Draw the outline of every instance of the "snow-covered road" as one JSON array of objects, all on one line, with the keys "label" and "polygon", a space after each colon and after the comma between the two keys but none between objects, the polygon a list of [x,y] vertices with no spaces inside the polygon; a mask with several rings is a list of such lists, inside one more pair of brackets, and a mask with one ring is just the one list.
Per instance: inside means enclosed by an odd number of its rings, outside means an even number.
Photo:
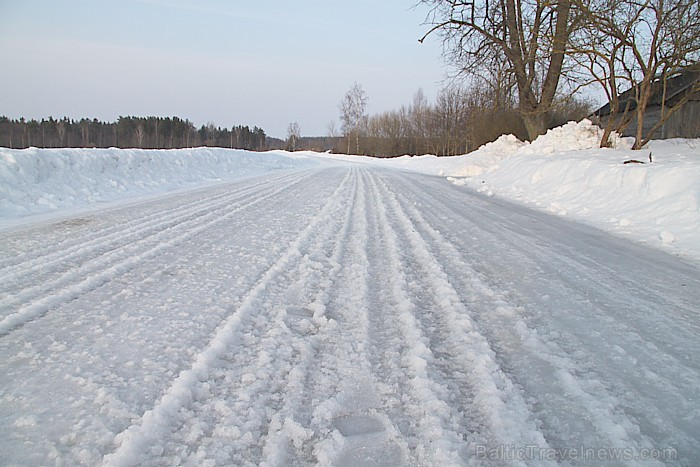
[{"label": "snow-covered road", "polygon": [[698,266],[590,228],[479,194],[439,178],[385,168],[329,162],[316,168],[283,172],[134,203],[89,214],[2,230],[0,255],[0,465],[308,465],[459,465],[520,460],[523,464],[541,465],[620,457],[632,465],[656,456],[671,464],[694,465],[700,457],[700,274]]}]

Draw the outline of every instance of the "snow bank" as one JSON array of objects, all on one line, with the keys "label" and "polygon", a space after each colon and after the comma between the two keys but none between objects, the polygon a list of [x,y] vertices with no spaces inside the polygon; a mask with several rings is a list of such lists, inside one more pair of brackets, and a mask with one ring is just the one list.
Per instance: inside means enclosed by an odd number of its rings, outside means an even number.
[{"label": "snow bank", "polygon": [[[447,158],[430,157],[433,165],[426,170],[424,158],[408,158],[399,164],[403,168],[444,176],[457,185],[466,185],[484,193],[518,201],[549,212],[587,223],[616,234],[679,254],[700,259],[700,140],[677,140],[653,141],[645,150],[631,151],[631,139],[613,138],[613,149],[599,149],[602,130],[587,120],[578,123],[572,122],[548,132],[531,143],[522,143],[512,136],[505,136],[467,155]],[[623,163],[633,158],[645,163]]]},{"label": "snow bank", "polygon": [[106,149],[39,149],[15,150],[0,148],[0,220],[16,219],[25,216],[90,205],[97,202],[109,202],[162,192],[200,184],[233,180],[285,169],[303,168],[318,163],[302,155],[292,155],[281,151],[264,153],[216,148],[205,148],[170,150]]},{"label": "snow bank", "polygon": [[499,169],[477,179],[468,180],[467,185],[501,196],[522,201],[553,213],[589,223],[621,235],[700,257],[700,141],[678,143],[655,142],[651,147],[654,163],[623,165],[624,161],[636,157],[646,159],[649,151],[643,153],[620,150],[588,150],[584,152],[559,153],[554,157],[520,154],[501,162]]},{"label": "snow bank", "polygon": [[[589,120],[585,119],[580,122],[570,122],[560,127],[548,130],[546,134],[539,137],[531,143],[525,143],[523,147],[518,152],[518,154],[543,155],[582,150],[594,148],[598,148],[603,135],[603,130]],[[613,148],[627,149],[631,148],[633,140],[626,138],[620,138],[617,134],[613,133],[610,138]]]}]

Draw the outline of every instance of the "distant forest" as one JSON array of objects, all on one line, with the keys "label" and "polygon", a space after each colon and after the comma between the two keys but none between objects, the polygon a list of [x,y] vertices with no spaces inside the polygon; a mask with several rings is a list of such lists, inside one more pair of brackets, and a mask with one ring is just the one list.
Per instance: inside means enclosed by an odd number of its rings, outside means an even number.
[{"label": "distant forest", "polygon": [[263,129],[257,127],[235,126],[230,129],[218,127],[210,123],[197,129],[192,122],[175,117],[120,117],[117,122],[102,122],[96,119],[71,120],[65,117],[59,120],[51,118],[40,120],[13,120],[3,116],[0,120],[0,146],[9,148],[22,149],[30,147],[49,148],[75,147],[82,148],[101,148],[113,147],[124,148],[169,149],[204,146],[210,146],[254,150],[267,150],[267,138]]}]

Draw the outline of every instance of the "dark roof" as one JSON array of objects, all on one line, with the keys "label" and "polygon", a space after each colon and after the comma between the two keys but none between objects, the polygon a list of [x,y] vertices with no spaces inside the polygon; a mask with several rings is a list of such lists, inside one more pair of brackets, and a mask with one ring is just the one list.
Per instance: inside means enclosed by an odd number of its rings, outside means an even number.
[{"label": "dark roof", "polygon": [[[665,91],[666,97],[665,101],[667,105],[672,106],[688,92],[690,92],[695,84],[700,82],[700,62],[682,69],[670,76],[666,81],[666,87]],[[629,102],[629,110],[634,110],[637,106],[634,87],[620,94],[619,100],[618,113],[624,112]],[[648,103],[648,106],[661,106],[664,93],[664,88],[661,78],[657,78],[653,85],[653,93]],[[610,102],[596,111],[592,114],[599,117],[609,115],[611,112]]]}]

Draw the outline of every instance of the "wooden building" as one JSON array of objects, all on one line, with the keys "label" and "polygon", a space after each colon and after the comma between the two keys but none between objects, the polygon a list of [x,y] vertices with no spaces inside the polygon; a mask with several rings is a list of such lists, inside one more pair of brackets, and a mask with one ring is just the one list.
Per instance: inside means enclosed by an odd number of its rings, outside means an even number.
[{"label": "wooden building", "polygon": [[[673,107],[683,100],[686,96],[690,99],[681,104],[682,107],[674,112],[658,131],[653,135],[653,139],[685,138],[700,138],[700,62],[682,70],[667,79],[665,89],[665,107]],[[643,120],[644,134],[648,134],[652,127],[656,125],[661,117],[662,107],[664,100],[664,84],[659,80],[654,86],[654,92],[647,106]],[[628,116],[636,114],[635,88],[631,88],[620,95],[619,108],[617,118],[621,118],[625,108],[629,105]],[[595,122],[602,126],[606,125],[610,117],[611,107],[609,103],[595,111],[591,118]],[[637,125],[636,116],[623,132],[623,136],[635,136]]]}]

